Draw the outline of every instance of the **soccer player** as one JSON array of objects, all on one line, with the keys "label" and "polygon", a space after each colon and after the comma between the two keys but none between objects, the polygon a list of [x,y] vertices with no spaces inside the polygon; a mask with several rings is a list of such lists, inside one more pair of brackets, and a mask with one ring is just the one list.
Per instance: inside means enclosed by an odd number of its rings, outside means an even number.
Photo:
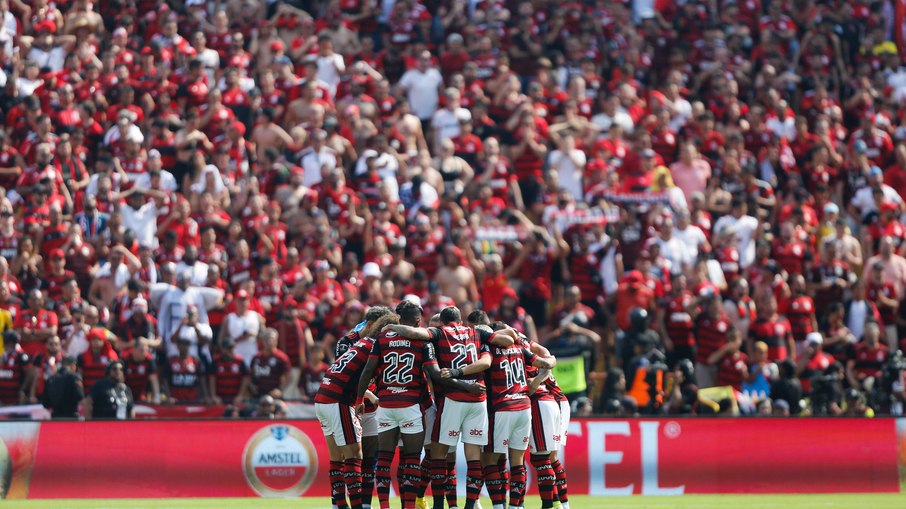
[{"label": "soccer player", "polygon": [[[381,509],[389,509],[390,468],[401,434],[402,438],[402,450],[400,462],[400,491],[403,509],[413,509],[421,477],[420,453],[424,443],[425,426],[423,408],[426,389],[425,372],[434,379],[441,380],[433,343],[404,338],[389,329],[381,333],[375,343],[358,385],[356,411],[361,414],[364,406],[362,400],[372,376],[376,374],[379,403],[377,418],[379,433],[378,437],[377,486]],[[408,326],[419,327],[423,310],[420,306],[405,299],[396,306],[399,323]],[[448,386],[479,394],[478,385],[444,381]]]},{"label": "soccer player", "polygon": [[[481,373],[477,372],[461,380],[479,386],[479,395],[461,389],[436,385],[435,390],[438,400],[438,413],[432,434],[432,490],[434,498],[434,509],[442,509],[447,479],[447,457],[450,447],[455,447],[462,439],[467,463],[467,494],[466,509],[473,509],[479,497],[483,482],[482,477],[481,452],[487,441],[488,420],[484,379]],[[478,362],[480,366],[472,369],[488,369],[491,364],[489,344],[507,348],[514,343],[515,331],[503,330],[496,333],[462,325],[461,311],[453,305],[440,311],[442,327],[425,329],[401,325],[391,325],[387,328],[403,337],[435,342],[440,368],[460,369]]]},{"label": "soccer player", "polygon": [[[337,350],[339,354],[327,372],[315,397],[315,409],[327,442],[330,458],[330,476],[333,509],[347,509],[346,497],[347,485],[352,509],[361,509],[363,505],[362,496],[362,450],[358,444],[363,431],[353,408],[355,392],[361,373],[373,346],[373,334],[387,324],[383,320],[390,310],[386,308],[371,308],[366,314],[366,320],[338,341]],[[369,390],[366,396],[377,399]]]},{"label": "soccer player", "polygon": [[[494,509],[504,509],[507,489],[506,463],[501,461],[507,453],[510,465],[510,508],[522,507],[525,494],[525,475],[524,457],[529,441],[531,425],[531,408],[526,370],[527,365],[546,370],[552,369],[557,361],[552,357],[540,357],[531,352],[523,342],[507,347],[490,345],[491,365],[486,377],[491,398],[490,411],[491,427],[489,453],[485,458],[484,475]],[[456,378],[470,375],[482,368],[478,364],[459,369],[442,369],[442,376]],[[503,330],[507,326],[500,322],[494,325],[494,330]]]}]

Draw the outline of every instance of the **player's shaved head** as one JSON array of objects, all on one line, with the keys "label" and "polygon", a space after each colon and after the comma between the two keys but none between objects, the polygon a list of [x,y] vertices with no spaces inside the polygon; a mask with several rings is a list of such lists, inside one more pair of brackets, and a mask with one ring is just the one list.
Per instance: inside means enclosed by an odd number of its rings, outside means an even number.
[{"label": "player's shaved head", "polygon": [[[443,325],[442,324],[440,319],[440,315],[441,314],[437,313],[433,315],[429,321],[429,326],[434,327]],[[2,285],[0,285],[0,288],[2,288]]]},{"label": "player's shaved head", "polygon": [[462,319],[460,310],[454,306],[448,306],[442,310],[440,314],[440,318],[441,322],[445,325],[451,323],[461,323]]},{"label": "player's shaved head", "polygon": [[468,315],[467,319],[467,323],[472,326],[481,325],[490,325],[490,321],[488,316],[486,312],[482,310],[474,310]]}]

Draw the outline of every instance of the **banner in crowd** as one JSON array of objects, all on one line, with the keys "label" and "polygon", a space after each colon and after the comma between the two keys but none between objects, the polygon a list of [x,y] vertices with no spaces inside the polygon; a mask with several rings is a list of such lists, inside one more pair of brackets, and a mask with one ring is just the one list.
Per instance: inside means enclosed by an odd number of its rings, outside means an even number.
[{"label": "banner in crowd", "polygon": [[[6,498],[116,498],[329,496],[328,455],[319,425],[315,420],[267,421],[226,420],[138,421],[123,422],[0,422],[0,486]],[[714,493],[783,493],[894,492],[899,490],[897,424],[896,419],[712,419],[577,419],[571,422],[566,449],[562,453],[568,473],[570,493],[604,496],[623,495],[672,495]],[[528,493],[538,493],[533,485]]]}]

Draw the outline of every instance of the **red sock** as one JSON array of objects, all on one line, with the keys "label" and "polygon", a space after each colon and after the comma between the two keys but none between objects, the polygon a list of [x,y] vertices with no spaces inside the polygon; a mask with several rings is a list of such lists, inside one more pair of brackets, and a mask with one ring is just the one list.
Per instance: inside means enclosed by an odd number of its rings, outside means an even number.
[{"label": "red sock", "polygon": [[420,458],[418,453],[414,454],[402,454],[400,463],[404,465],[402,470],[403,474],[400,480],[400,491],[403,509],[414,509],[417,495],[418,487],[421,477],[421,469],[419,461]]},{"label": "red sock", "polygon": [[467,461],[467,483],[466,487],[467,493],[467,498],[465,506],[465,509],[473,509],[476,501],[479,499],[483,485],[481,461],[476,460]]},{"label": "red sock", "polygon": [[524,502],[526,487],[526,479],[527,475],[525,465],[513,465],[510,470],[510,479],[509,483],[510,489],[510,507],[521,507]]},{"label": "red sock", "polygon": [[420,466],[421,476],[417,488],[417,497],[424,497],[431,478],[430,467],[430,460],[427,454],[421,461]]},{"label": "red sock", "polygon": [[455,460],[446,459],[446,467],[447,479],[445,489],[447,502],[449,507],[454,507],[458,506],[457,501],[457,480]]},{"label": "red sock", "polygon": [[344,479],[349,495],[349,502],[352,509],[362,509],[362,459],[350,458],[345,460],[344,465]]},{"label": "red sock", "polygon": [[431,459],[430,464],[432,493],[434,500],[434,509],[443,509],[447,480],[447,470],[446,459]]},{"label": "red sock", "polygon": [[553,507],[554,488],[556,479],[554,472],[551,466],[550,458],[548,454],[531,455],[531,464],[535,467],[537,476],[537,481],[542,503],[542,509],[547,509]]},{"label": "red sock", "polygon": [[335,461],[331,460],[330,463],[329,478],[331,485],[331,492],[332,504],[340,508],[348,507],[346,500],[346,486],[344,480],[344,465],[342,461]]},{"label": "red sock", "polygon": [[506,503],[506,488],[497,464],[489,465],[483,468],[484,477],[485,481],[491,501],[494,506],[502,505]]},{"label": "red sock", "polygon": [[377,462],[375,472],[376,486],[379,503],[381,509],[390,509],[389,496],[392,481],[391,476],[391,466],[394,456],[394,452],[386,451],[378,451]]},{"label": "red sock", "polygon": [[552,461],[551,465],[555,473],[556,479],[555,485],[558,499],[561,503],[568,503],[568,488],[565,469],[559,459],[556,459]]}]

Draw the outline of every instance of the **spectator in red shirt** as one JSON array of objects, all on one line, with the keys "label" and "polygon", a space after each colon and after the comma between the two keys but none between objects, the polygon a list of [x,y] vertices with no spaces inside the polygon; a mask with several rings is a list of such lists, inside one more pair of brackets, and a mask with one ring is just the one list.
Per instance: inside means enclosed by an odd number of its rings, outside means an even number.
[{"label": "spectator in red shirt", "polygon": [[251,394],[258,397],[269,395],[277,398],[281,397],[289,379],[291,364],[286,354],[277,348],[279,337],[278,332],[272,328],[266,328],[261,335],[262,350],[252,358],[249,369],[251,380],[249,387]]}]

